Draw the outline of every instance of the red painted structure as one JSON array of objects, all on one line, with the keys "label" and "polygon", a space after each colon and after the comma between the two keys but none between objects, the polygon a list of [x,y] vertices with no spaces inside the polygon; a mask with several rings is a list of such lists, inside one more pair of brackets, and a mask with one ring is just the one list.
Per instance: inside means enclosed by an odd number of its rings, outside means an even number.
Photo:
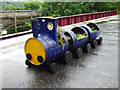
[{"label": "red painted structure", "polygon": [[58,17],[57,22],[59,26],[63,26],[72,24],[86,21],[94,19],[96,19],[104,17],[112,16],[117,14],[117,11],[106,11],[102,12],[90,13],[76,15],[68,16]]}]

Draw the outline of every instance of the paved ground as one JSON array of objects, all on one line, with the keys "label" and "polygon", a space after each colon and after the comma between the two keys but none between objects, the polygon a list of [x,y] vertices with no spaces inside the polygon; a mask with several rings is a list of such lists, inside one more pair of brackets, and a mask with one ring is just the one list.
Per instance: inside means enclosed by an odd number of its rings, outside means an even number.
[{"label": "paved ground", "polygon": [[[102,31],[101,35],[104,39],[103,43],[102,45],[97,47],[97,49],[90,51],[92,52],[88,54],[84,53],[83,57],[79,59],[74,58],[70,64],[69,65],[61,64],[63,63],[58,63],[58,69],[57,73],[52,74],[42,69],[38,68],[27,68],[27,67],[24,63],[25,58],[24,49],[24,44],[15,45],[15,46],[7,48],[7,47],[3,49],[0,50],[0,64],[2,64],[2,88],[34,88],[47,87],[58,88],[56,87],[63,88],[69,88],[67,87],[74,88],[117,88],[118,86],[118,28],[120,28],[118,25],[117,17],[116,16],[115,20],[104,23],[99,24],[99,28],[100,27]],[[1,74],[0,76],[1,78]]]}]

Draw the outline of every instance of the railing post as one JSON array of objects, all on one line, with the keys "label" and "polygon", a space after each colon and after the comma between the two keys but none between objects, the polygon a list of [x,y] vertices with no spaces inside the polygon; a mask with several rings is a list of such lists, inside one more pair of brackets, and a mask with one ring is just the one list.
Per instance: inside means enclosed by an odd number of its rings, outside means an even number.
[{"label": "railing post", "polygon": [[91,20],[91,14],[89,14],[89,20]]},{"label": "railing post", "polygon": [[115,11],[113,11],[114,16],[115,15]]},{"label": "railing post", "polygon": [[76,17],[72,16],[72,24],[76,23],[75,22],[75,18]]},{"label": "railing post", "polygon": [[82,22],[86,21],[86,15],[82,15]]},{"label": "railing post", "polygon": [[97,19],[97,14],[95,12],[95,19]]},{"label": "railing post", "polygon": [[57,23],[60,27],[60,19],[58,17],[57,22]]},{"label": "railing post", "polygon": [[102,18],[102,11],[100,14],[100,18]]},{"label": "railing post", "polygon": [[79,17],[79,22],[81,22],[81,14]]},{"label": "railing post", "polygon": [[94,14],[92,14],[92,19],[94,19]]},{"label": "railing post", "polygon": [[111,11],[110,13],[110,17],[112,15]]},{"label": "railing post", "polygon": [[69,17],[69,23],[72,24],[72,17]]},{"label": "railing post", "polygon": [[69,17],[67,17],[67,25],[69,25]]},{"label": "railing post", "polygon": [[76,23],[80,22],[77,20],[79,20],[78,16],[75,16],[75,23]]},{"label": "railing post", "polygon": [[86,21],[88,21],[88,19],[89,15],[87,13],[86,17]]},{"label": "railing post", "polygon": [[66,21],[66,17],[63,18],[64,26],[65,26],[67,22]]},{"label": "railing post", "polygon": [[105,16],[105,11],[104,13],[104,18]]},{"label": "railing post", "polygon": [[104,17],[104,13],[102,13],[102,17]]},{"label": "railing post", "polygon": [[117,11],[115,11],[115,15],[117,15]]},{"label": "railing post", "polygon": [[83,15],[81,15],[81,22],[83,22]]},{"label": "railing post", "polygon": [[32,10],[30,14],[31,16],[32,19]]},{"label": "railing post", "polygon": [[105,17],[107,17],[107,12],[105,12]]},{"label": "railing post", "polygon": [[97,20],[99,17],[99,13],[97,13]]},{"label": "railing post", "polygon": [[16,12],[14,16],[14,18],[15,28],[15,32],[17,35],[17,28],[16,17]]},{"label": "railing post", "polygon": [[84,15],[84,21],[86,21],[86,15]]},{"label": "railing post", "polygon": [[61,18],[61,26],[65,25],[64,24],[64,21],[63,20],[65,19]]}]

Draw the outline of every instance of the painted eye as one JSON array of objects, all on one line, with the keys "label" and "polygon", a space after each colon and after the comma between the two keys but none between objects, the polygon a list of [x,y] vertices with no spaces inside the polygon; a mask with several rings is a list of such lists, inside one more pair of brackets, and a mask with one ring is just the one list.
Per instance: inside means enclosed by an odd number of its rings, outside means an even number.
[{"label": "painted eye", "polygon": [[26,56],[28,60],[31,60],[32,58],[31,54],[28,53]]},{"label": "painted eye", "polygon": [[43,60],[42,56],[38,56],[37,59],[41,64],[43,61]]}]

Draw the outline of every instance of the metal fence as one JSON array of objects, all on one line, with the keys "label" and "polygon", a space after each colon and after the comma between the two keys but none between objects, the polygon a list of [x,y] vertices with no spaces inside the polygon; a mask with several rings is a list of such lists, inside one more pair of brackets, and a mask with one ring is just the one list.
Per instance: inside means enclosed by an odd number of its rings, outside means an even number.
[{"label": "metal fence", "polygon": [[94,19],[96,19],[109,16],[116,15],[117,13],[117,11],[105,11],[103,12],[89,13],[84,14],[74,15],[70,16],[58,17],[57,22],[59,26],[63,26],[72,24],[86,21]]},{"label": "metal fence", "polygon": [[[3,23],[5,19],[7,23],[8,22],[8,24],[4,23],[6,24],[5,27],[6,25],[5,29],[7,29],[11,27],[13,27],[13,29],[16,34],[18,33],[17,29],[20,28],[27,27],[27,25],[22,26],[18,26],[18,24],[22,24],[27,22],[31,22],[30,21],[31,18],[37,16],[35,15],[40,16],[37,14],[33,12],[35,11],[29,10],[14,10],[16,11],[12,10],[14,11],[1,11],[0,14],[2,13],[3,16],[2,17],[3,22],[1,23]],[[117,11],[106,11],[102,12],[90,13],[75,15],[69,16],[57,17],[57,19],[58,17],[57,22],[59,26],[63,26],[72,24],[86,21],[94,19],[103,18],[101,17],[106,17],[114,15],[118,14],[117,13]],[[12,23],[11,21],[7,22],[9,21],[6,19],[10,19],[11,20],[12,18]],[[4,13],[8,12],[7,13],[7,14]],[[26,13],[23,13],[24,12]]]}]

